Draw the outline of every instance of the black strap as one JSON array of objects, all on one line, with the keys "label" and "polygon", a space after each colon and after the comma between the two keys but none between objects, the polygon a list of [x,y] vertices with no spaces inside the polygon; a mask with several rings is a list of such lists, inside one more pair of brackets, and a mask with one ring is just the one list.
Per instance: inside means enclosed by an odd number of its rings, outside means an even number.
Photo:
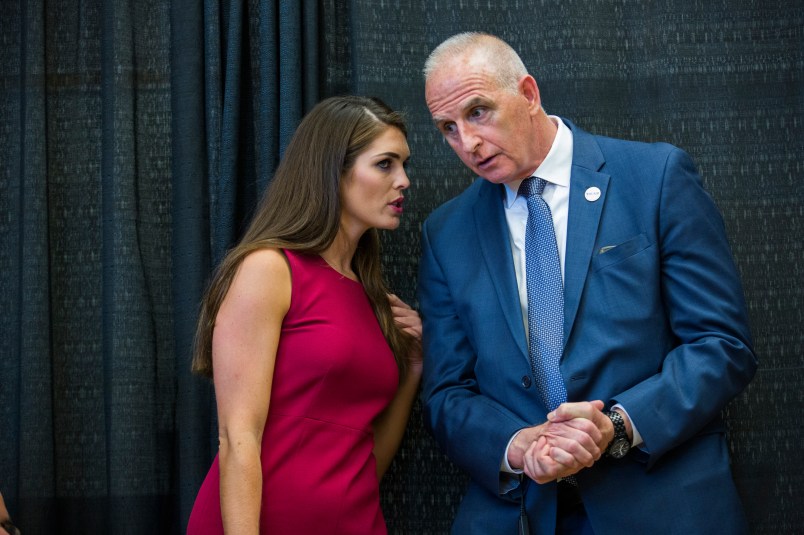
[{"label": "black strap", "polygon": [[525,484],[523,476],[520,473],[520,487],[522,490],[520,500],[520,513],[518,531],[519,535],[530,535],[529,521],[526,510],[525,505],[525,490],[528,488]]}]

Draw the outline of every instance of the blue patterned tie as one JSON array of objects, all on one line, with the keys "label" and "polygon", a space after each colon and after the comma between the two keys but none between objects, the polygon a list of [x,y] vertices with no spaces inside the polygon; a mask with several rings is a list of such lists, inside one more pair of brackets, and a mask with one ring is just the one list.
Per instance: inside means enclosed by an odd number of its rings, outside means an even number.
[{"label": "blue patterned tie", "polygon": [[528,302],[529,354],[535,381],[547,409],[551,411],[567,399],[567,394],[559,368],[559,363],[563,350],[563,321],[564,313],[563,286],[557,245],[551,212],[541,195],[545,186],[545,180],[535,177],[530,177],[522,182],[518,192],[526,197],[528,209],[525,244],[527,298]]}]

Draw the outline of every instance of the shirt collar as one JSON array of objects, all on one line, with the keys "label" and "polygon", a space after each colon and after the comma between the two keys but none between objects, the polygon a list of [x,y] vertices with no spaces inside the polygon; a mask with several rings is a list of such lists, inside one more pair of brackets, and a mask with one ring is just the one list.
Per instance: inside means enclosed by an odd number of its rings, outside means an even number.
[{"label": "shirt collar", "polygon": [[[558,116],[548,116],[557,125],[557,133],[549,152],[532,176],[537,176],[556,186],[569,187],[573,152],[573,139],[572,132]],[[506,205],[509,209],[516,199],[518,193],[506,184]]]}]

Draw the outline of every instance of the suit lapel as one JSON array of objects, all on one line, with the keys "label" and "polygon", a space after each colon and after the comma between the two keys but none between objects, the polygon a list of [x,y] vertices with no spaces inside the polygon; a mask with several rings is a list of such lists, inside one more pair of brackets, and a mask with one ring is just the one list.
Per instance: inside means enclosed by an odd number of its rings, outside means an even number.
[{"label": "suit lapel", "polygon": [[[605,161],[598,145],[591,135],[578,129],[570,121],[566,121],[573,133],[573,161],[571,175],[565,266],[564,344],[566,345],[572,330],[592,257],[603,207],[605,203],[610,175],[598,171],[603,165]],[[598,200],[588,200],[587,193],[592,187],[601,190]]]},{"label": "suit lapel", "polygon": [[496,295],[512,335],[524,358],[528,359],[525,333],[510,245],[509,233],[504,213],[502,195],[504,186],[496,185],[483,180],[473,212],[475,220],[476,233],[479,243],[481,255],[496,290]]}]

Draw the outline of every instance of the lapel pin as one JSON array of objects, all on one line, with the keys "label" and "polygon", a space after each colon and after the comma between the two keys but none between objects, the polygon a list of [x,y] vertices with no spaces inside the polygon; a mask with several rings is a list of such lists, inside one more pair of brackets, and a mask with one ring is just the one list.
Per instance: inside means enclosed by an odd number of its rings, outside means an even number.
[{"label": "lapel pin", "polygon": [[585,199],[590,202],[595,202],[600,198],[601,194],[601,190],[597,187],[592,186],[588,188],[585,192]]}]

